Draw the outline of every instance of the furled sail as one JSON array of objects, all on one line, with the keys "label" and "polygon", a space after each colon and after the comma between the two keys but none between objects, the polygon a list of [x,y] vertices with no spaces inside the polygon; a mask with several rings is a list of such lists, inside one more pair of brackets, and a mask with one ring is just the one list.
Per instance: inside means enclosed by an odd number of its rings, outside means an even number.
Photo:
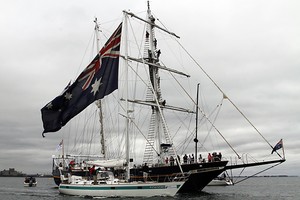
[{"label": "furled sail", "polygon": [[112,159],[110,160],[101,160],[87,161],[86,164],[90,165],[94,165],[102,167],[120,167],[125,166],[123,165],[127,162],[126,161],[125,159]]}]

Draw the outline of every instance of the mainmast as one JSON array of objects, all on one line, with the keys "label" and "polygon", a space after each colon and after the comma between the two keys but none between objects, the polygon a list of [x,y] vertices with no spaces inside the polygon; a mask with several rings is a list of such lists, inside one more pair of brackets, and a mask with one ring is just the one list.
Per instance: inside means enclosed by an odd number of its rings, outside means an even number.
[{"label": "mainmast", "polygon": [[[154,28],[155,20],[151,13],[150,6],[148,0],[148,4],[147,17],[148,25],[146,35],[146,39],[149,43],[149,47],[146,51],[146,59],[147,57],[149,63],[157,64],[159,60],[159,56],[160,52],[156,50],[157,45],[157,41],[154,35]],[[155,96],[159,103],[163,100],[162,99],[160,91],[160,79],[157,66],[149,65],[149,72],[151,85],[153,90],[152,92],[154,93],[151,100],[149,101],[155,101]],[[152,119],[151,117],[152,122],[151,123],[155,124],[154,129],[154,135],[156,135],[157,141],[156,147],[159,151],[158,150],[159,155],[161,155],[161,149],[160,144],[162,143],[161,138],[161,119],[158,107],[154,106],[156,107],[152,107]],[[160,157],[159,158],[158,162],[160,162]]]},{"label": "mainmast", "polygon": [[[168,152],[171,157],[172,155],[174,159],[178,159],[172,143],[164,117],[162,110],[166,105],[166,101],[162,97],[160,85],[160,80],[159,71],[160,67],[159,59],[161,52],[157,47],[157,39],[155,38],[155,34],[154,29],[158,27],[155,23],[155,19],[151,13],[150,6],[148,0],[147,19],[147,28],[146,33],[145,50],[144,60],[148,63],[150,83],[149,90],[146,100],[146,102],[151,102],[156,106],[151,106],[152,112],[150,122],[150,126],[148,136],[148,142],[146,146],[144,157],[144,162],[151,162],[155,164],[153,147],[154,143],[156,144],[157,151],[154,152],[158,154],[157,157],[157,163],[163,163],[165,153]],[[156,139],[156,143],[154,142],[155,137]]]},{"label": "mainmast", "polygon": [[[143,58],[134,58],[130,57],[125,53],[123,57],[125,61],[131,60],[142,63],[149,67],[149,80],[150,78],[146,99],[145,101],[141,100],[130,100],[126,98],[122,100],[129,102],[145,105],[151,106],[152,111],[146,145],[143,162],[151,164],[157,163],[153,156],[156,154],[158,158],[157,162],[161,163],[164,156],[164,153],[169,152],[169,156],[173,156],[175,160],[178,161],[176,152],[174,148],[164,116],[162,111],[164,108],[174,110],[193,113],[194,112],[189,110],[177,107],[166,105],[166,101],[162,98],[160,86],[160,82],[159,69],[165,70],[170,72],[189,77],[189,75],[169,68],[160,64],[159,59],[161,52],[157,47],[157,41],[155,37],[154,29],[157,28],[164,32],[179,38],[176,34],[169,31],[155,24],[155,19],[151,13],[151,12],[148,0],[147,19],[145,20],[130,12],[123,11],[127,15],[133,17],[146,23],[147,27],[146,32],[145,46],[145,50]],[[180,169],[182,167],[179,165]]]}]

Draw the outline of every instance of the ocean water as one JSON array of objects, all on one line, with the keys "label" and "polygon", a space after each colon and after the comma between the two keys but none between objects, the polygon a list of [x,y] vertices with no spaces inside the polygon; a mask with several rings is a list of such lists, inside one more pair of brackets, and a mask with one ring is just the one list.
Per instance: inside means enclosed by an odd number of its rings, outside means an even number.
[{"label": "ocean water", "polygon": [[[261,177],[257,178],[252,178],[242,182],[233,186],[225,186],[205,187],[203,191],[195,194],[179,194],[174,197],[156,197],[148,198],[149,200],[168,199],[209,200],[282,200],[300,200],[300,177]],[[0,199],[7,200],[41,200],[45,199],[50,200],[54,199],[55,200],[86,199],[86,197],[81,197],[67,196],[59,194],[58,188],[54,183],[52,178],[37,178],[38,183],[36,187],[24,187],[23,184],[24,178],[10,178],[0,177]],[[128,199],[145,199],[143,198],[125,198]],[[120,198],[108,198],[111,199],[122,199]],[[106,199],[105,197],[100,199]]]}]

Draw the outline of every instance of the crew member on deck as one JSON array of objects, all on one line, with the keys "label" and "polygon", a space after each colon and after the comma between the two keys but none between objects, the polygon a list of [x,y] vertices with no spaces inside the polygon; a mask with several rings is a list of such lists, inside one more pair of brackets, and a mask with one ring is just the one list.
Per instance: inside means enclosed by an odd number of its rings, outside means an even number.
[{"label": "crew member on deck", "polygon": [[170,166],[174,166],[174,157],[172,155],[170,158]]},{"label": "crew member on deck", "polygon": [[208,157],[208,162],[212,162],[212,156],[209,152]]},{"label": "crew member on deck", "polygon": [[145,182],[147,181],[149,168],[147,165],[147,164],[146,162],[142,168],[143,172],[144,183]]},{"label": "crew member on deck", "polygon": [[200,155],[199,153],[199,163],[203,162],[202,157],[201,153]]},{"label": "crew member on deck", "polygon": [[95,185],[97,183],[97,179],[95,165],[93,165],[93,167],[89,169],[90,176],[93,178],[94,182]]},{"label": "crew member on deck", "polygon": [[185,154],[183,157],[184,164],[187,164],[188,156]]}]

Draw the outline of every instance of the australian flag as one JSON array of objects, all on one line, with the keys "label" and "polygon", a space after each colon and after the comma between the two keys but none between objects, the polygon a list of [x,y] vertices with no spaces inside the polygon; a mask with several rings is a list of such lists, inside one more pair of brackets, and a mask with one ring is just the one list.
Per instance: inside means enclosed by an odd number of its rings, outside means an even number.
[{"label": "australian flag", "polygon": [[271,154],[274,154],[272,153],[282,148],[283,147],[283,143],[282,138],[273,148]]},{"label": "australian flag", "polygon": [[41,111],[44,130],[43,135],[47,132],[53,132],[57,131],[75,116],[96,100],[101,99],[105,96],[111,93],[118,88],[118,72],[120,48],[122,24],[122,22],[97,55],[78,77],[73,84],[69,84],[62,93],[42,108]]}]

